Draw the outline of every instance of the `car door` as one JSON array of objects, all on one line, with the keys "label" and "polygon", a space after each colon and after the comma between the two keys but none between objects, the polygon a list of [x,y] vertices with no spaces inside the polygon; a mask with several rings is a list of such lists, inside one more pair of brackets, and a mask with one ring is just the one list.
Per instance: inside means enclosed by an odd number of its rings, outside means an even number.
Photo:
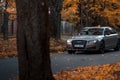
[{"label": "car door", "polygon": [[112,41],[113,37],[111,34],[110,30],[107,28],[106,28],[104,33],[105,35],[104,39],[105,43],[105,48],[108,49],[112,47],[113,43],[112,44],[113,40]]},{"label": "car door", "polygon": [[110,34],[112,39],[110,45],[111,43],[111,47],[114,47],[112,48],[116,47],[116,45],[118,41],[118,35],[116,31],[112,28],[109,28]]},{"label": "car door", "polygon": [[116,45],[117,40],[116,35],[117,34],[114,34],[111,28],[106,28],[105,31],[105,36],[104,41],[105,39],[105,45],[106,49],[114,48]]}]

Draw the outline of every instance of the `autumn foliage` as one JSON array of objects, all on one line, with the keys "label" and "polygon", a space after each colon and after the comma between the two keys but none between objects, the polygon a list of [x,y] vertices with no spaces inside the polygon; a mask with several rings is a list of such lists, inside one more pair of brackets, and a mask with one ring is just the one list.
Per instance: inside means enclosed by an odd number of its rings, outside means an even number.
[{"label": "autumn foliage", "polygon": [[50,41],[50,52],[56,52],[60,53],[66,51],[66,42],[65,41],[60,39],[58,40],[56,40],[52,38]]},{"label": "autumn foliage", "polygon": [[0,58],[14,57],[18,56],[17,55],[16,41],[16,38],[12,38],[7,41],[2,39],[0,39]]},{"label": "autumn foliage", "polygon": [[[16,17],[16,12],[17,14],[16,9],[16,5],[15,0],[1,0],[0,3],[0,12],[1,10],[0,15],[4,14],[3,13],[3,12],[5,9],[6,7],[6,10],[9,14],[9,20],[14,20]],[[6,5],[8,6],[5,6]],[[4,7],[3,8],[3,6],[4,6]],[[2,17],[1,18],[2,20]]]},{"label": "autumn foliage", "polygon": [[[63,4],[62,13],[61,11],[62,17],[63,20],[71,22],[72,24],[76,26],[81,25],[86,26],[86,24],[90,24],[87,26],[95,26],[101,24],[99,25],[106,26],[111,26],[117,28],[120,26],[120,1],[118,0],[64,0]],[[82,20],[82,25],[81,23]]]},{"label": "autumn foliage", "polygon": [[80,67],[73,69],[59,72],[56,74],[54,76],[56,80],[119,80],[120,78],[120,62],[116,62],[118,63],[110,64],[100,65],[96,66],[92,66]]}]

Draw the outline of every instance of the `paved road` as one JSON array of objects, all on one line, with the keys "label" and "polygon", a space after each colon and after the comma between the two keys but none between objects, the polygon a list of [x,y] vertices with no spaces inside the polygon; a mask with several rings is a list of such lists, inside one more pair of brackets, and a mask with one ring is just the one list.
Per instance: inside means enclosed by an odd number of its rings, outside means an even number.
[{"label": "paved road", "polygon": [[16,76],[18,73],[18,63],[17,58],[7,58],[5,59],[0,59],[0,80],[8,80],[8,78]]},{"label": "paved road", "polygon": [[[73,55],[66,53],[68,52],[66,52],[62,54],[55,54],[51,55],[51,63],[52,63],[51,65],[53,73],[56,73],[62,70],[70,69],[80,66],[87,66],[92,65],[105,64],[109,63],[120,62],[120,51],[117,52],[109,51],[104,54],[87,53],[71,54]],[[0,59],[0,80],[6,80],[10,77],[16,76],[18,73],[18,63],[17,58],[10,58],[8,59]]]},{"label": "paved road", "polygon": [[51,70],[55,73],[58,72],[62,70],[70,69],[80,66],[85,66],[94,65],[105,64],[109,63],[120,62],[120,51],[115,52],[111,51],[108,51],[104,54],[98,54],[92,53],[94,54],[90,53],[87,53],[83,54],[85,53],[76,54],[72,54],[72,55],[67,53],[61,54],[63,55],[55,54],[51,56],[52,66],[53,70]]}]

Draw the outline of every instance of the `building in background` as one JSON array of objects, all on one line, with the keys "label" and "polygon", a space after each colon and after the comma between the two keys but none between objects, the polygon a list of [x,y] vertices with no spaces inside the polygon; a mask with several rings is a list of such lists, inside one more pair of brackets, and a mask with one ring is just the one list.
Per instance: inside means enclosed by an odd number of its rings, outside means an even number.
[{"label": "building in background", "polygon": [[70,23],[66,21],[61,21],[61,35],[72,35],[74,32],[74,26]]}]

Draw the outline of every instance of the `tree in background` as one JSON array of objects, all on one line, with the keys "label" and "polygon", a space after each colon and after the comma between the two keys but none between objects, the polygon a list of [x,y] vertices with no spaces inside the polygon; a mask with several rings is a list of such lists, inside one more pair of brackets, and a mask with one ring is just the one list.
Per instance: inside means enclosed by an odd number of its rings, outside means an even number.
[{"label": "tree in background", "polygon": [[52,75],[50,62],[49,45],[49,32],[48,15],[48,0],[16,0],[17,12],[18,29],[17,34],[17,42],[18,52],[19,70],[19,76],[20,80],[54,80],[54,79]]},{"label": "tree in background", "polygon": [[61,14],[62,20],[70,22],[74,25],[77,25],[80,19],[79,15],[77,14],[79,13],[77,9],[79,8],[77,8],[78,4],[77,6],[78,0],[64,0],[63,3],[62,11]]},{"label": "tree in background", "polygon": [[[14,21],[16,15],[16,6],[15,6],[15,1],[14,0],[1,0],[0,6],[1,6],[1,20],[0,20],[1,22],[0,22],[2,27],[1,28],[3,33],[3,38],[4,40],[8,40],[8,22],[9,22],[9,20],[12,20],[12,25],[13,25],[13,21]],[[3,14],[3,16],[2,15]],[[13,26],[12,27],[13,27]]]},{"label": "tree in background", "polygon": [[[50,26],[49,24],[51,36],[52,37],[56,39],[60,39],[61,36],[60,35],[61,19],[61,14],[62,4],[63,0],[49,0],[49,14]],[[7,2],[8,6],[7,8],[6,8],[8,13],[11,14],[9,16],[9,20],[13,21],[12,22],[12,24],[11,25],[13,25],[13,23],[16,17],[16,8],[15,1],[13,0],[8,0],[8,4]],[[5,3],[5,0],[3,0],[3,2],[1,3]],[[13,29],[12,29],[12,33],[13,33]],[[13,28],[13,26],[12,26],[10,27]]]},{"label": "tree in background", "polygon": [[[111,26],[117,28],[119,28],[120,24],[120,14],[119,16],[120,12],[120,1],[118,0],[64,0],[63,4],[62,13],[62,19],[70,22],[76,26],[80,26],[79,27],[82,25],[83,26],[94,26],[98,25],[105,26]],[[75,5],[77,6],[72,6]],[[73,19],[75,18],[76,20]],[[72,14],[72,18],[71,16]]]},{"label": "tree in background", "polygon": [[61,38],[60,34],[61,36],[60,32],[61,22],[61,16],[62,2],[64,0],[49,0],[49,12],[50,10],[49,15],[50,25],[50,29],[51,31],[50,32],[52,37],[54,37],[56,39],[60,39]]},{"label": "tree in background", "polygon": [[8,21],[9,13],[7,11],[8,4],[8,0],[5,0],[5,3],[3,11],[3,24],[1,25],[1,29],[3,34],[3,38],[4,40],[8,40]]},{"label": "tree in background", "polygon": [[14,22],[16,18],[16,7],[15,0],[9,0],[7,11],[9,14],[9,19],[11,22],[11,27],[10,25],[11,29],[11,33],[13,36],[14,32]]},{"label": "tree in background", "polygon": [[111,2],[108,0],[106,0],[105,5],[104,13],[103,13],[107,20],[107,22],[106,23],[111,26],[116,28],[120,28],[120,1],[118,0],[114,0]]}]

